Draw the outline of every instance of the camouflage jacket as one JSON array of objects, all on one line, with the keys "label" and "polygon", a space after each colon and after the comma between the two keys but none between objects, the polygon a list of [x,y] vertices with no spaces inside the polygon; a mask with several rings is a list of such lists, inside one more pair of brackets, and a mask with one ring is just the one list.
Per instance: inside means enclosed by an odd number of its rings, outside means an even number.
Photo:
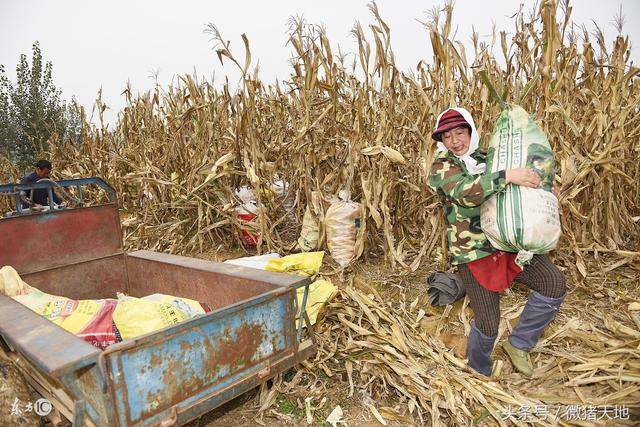
[{"label": "camouflage jacket", "polygon": [[[440,196],[448,223],[447,234],[450,255],[454,265],[470,262],[483,258],[496,251],[491,245],[480,226],[480,205],[493,194],[503,190],[506,186],[505,171],[477,175],[473,175],[468,172],[464,162],[448,152],[443,152],[435,159],[431,169],[428,185]],[[478,149],[472,154],[473,158],[480,162],[485,162],[486,152]]]}]

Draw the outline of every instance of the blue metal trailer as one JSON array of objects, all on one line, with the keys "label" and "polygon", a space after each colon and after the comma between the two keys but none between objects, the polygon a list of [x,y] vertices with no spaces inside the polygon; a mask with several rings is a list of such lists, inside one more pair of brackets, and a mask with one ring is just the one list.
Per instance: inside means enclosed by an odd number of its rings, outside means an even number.
[{"label": "blue metal trailer", "polygon": [[[316,350],[311,338],[301,340],[302,330],[295,327],[297,318],[305,318],[304,302],[298,307],[296,295],[298,288],[305,287],[305,298],[310,282],[308,278],[265,271],[149,251],[124,252],[120,222],[114,190],[98,178],[23,185],[0,185],[0,194],[16,196],[16,214],[0,219],[0,266],[12,265],[27,283],[49,293],[76,299],[112,298],[119,292],[139,297],[155,293],[162,293],[193,299],[210,305],[211,312],[135,339],[115,344],[102,351],[33,312],[9,297],[0,294],[0,335],[5,344],[25,358],[45,378],[60,387],[73,401],[73,425],[122,426],[158,426],[181,425],[213,409],[311,356]],[[33,213],[21,209],[18,191],[53,186],[75,189],[79,197],[88,185],[104,189],[105,202],[76,208]]]}]

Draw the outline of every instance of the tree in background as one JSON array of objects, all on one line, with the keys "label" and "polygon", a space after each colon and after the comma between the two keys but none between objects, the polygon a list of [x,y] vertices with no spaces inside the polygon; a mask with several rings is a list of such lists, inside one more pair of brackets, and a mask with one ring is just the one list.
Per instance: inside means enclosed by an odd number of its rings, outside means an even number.
[{"label": "tree in background", "polygon": [[79,141],[81,133],[81,122],[75,98],[68,106],[61,98],[61,91],[57,89],[53,82],[51,60],[44,63],[39,42],[34,42],[32,49],[32,59],[30,65],[26,55],[22,54],[16,68],[16,81],[14,85],[5,74],[4,67],[0,65],[0,153],[22,167],[32,164],[39,155],[46,150],[46,144],[52,137],[71,138],[75,141]]},{"label": "tree in background", "polygon": [[63,137],[71,139],[74,143],[79,144],[82,142],[82,134],[84,123],[83,111],[73,95],[70,103],[66,105],[65,116],[65,128]]},{"label": "tree in background", "polygon": [[3,154],[7,155],[9,150],[9,142],[14,141],[16,137],[15,132],[15,127],[12,118],[12,113],[10,105],[10,83],[4,73],[4,66],[0,64],[0,154]]}]

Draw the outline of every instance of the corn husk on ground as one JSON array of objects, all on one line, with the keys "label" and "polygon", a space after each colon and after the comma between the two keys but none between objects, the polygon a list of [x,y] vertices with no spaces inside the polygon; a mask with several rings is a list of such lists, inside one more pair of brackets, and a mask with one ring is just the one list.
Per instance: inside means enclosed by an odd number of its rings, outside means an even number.
[{"label": "corn husk on ground", "polygon": [[[465,367],[464,352],[471,313],[461,301],[443,311],[428,308],[422,298],[408,299],[404,291],[394,300],[382,295],[366,283],[356,280],[353,286],[344,288],[328,309],[327,317],[318,330],[319,353],[315,361],[306,364],[298,379],[277,384],[278,391],[296,395],[299,380],[312,404],[317,405],[331,388],[331,381],[346,377],[349,398],[372,406],[370,420],[377,418],[376,411],[386,421],[432,425],[470,425],[484,421],[490,425],[510,425],[519,423],[539,425],[588,425],[625,422],[607,419],[600,408],[609,407],[612,417],[614,407],[628,407],[630,420],[638,421],[640,396],[640,312],[627,309],[633,300],[622,295],[603,296],[604,301],[591,303],[599,308],[585,314],[584,294],[577,290],[572,292],[558,318],[545,334],[533,354],[535,377],[529,380],[514,372],[499,348],[494,351],[494,376],[491,380],[474,374]],[[503,300],[503,318],[499,332],[499,341],[507,338],[526,301],[526,293],[517,290],[509,292]],[[602,308],[608,305],[620,307],[609,312]],[[566,412],[576,408],[573,418]],[[593,415],[587,419],[588,406]]]},{"label": "corn husk on ground", "polygon": [[[492,42],[485,43],[474,33],[472,53],[454,37],[451,3],[431,13],[424,27],[434,54],[406,73],[395,66],[390,31],[375,3],[370,26],[354,25],[355,55],[347,55],[331,44],[322,28],[298,20],[291,23],[292,74],[287,80],[271,84],[262,81],[251,57],[249,40],[243,36],[242,47],[233,49],[213,25],[209,28],[220,61],[241,71],[242,80],[219,85],[189,75],[178,77],[174,85],[137,95],[130,86],[124,91],[128,103],[108,129],[101,119],[106,107],[98,96],[93,114],[98,126],[86,125],[83,145],[57,140],[49,152],[59,177],[101,176],[118,191],[127,248],[148,248],[194,256],[241,246],[234,191],[244,184],[253,188],[261,208],[251,226],[260,236],[258,251],[288,252],[294,248],[307,202],[315,190],[326,200],[343,190],[362,205],[361,230],[355,247],[361,263],[376,263],[394,276],[373,286],[356,284],[364,276],[357,265],[343,277],[322,271],[343,287],[318,329],[319,356],[288,382],[280,380],[260,397],[260,409],[269,410],[277,392],[299,393],[311,400],[299,404],[310,411],[325,411],[328,384],[340,380],[371,412],[372,418],[439,425],[469,425],[475,420],[506,425],[505,407],[547,405],[629,405],[636,411],[640,396],[639,311],[629,309],[638,298],[637,283],[640,248],[640,70],[630,62],[629,39],[620,35],[609,48],[598,28],[593,34],[570,24],[571,5],[543,0],[533,12],[522,11],[514,17],[515,32],[495,31]],[[511,372],[507,361],[500,358],[496,369],[505,373],[499,381],[480,380],[466,370],[456,334],[464,341],[471,313],[460,305],[443,312],[429,311],[425,301],[414,302],[419,293],[405,276],[446,266],[444,219],[437,199],[425,187],[436,148],[430,136],[436,116],[448,106],[459,105],[471,111],[481,135],[489,135],[500,110],[479,75],[484,70],[501,97],[532,112],[551,142],[557,160],[564,234],[556,258],[567,276],[571,292],[558,320],[540,344],[536,357],[536,377],[530,382]],[[514,292],[505,298],[501,335],[504,339],[525,302],[522,293]],[[295,200],[295,213],[288,216],[270,186],[276,178],[289,182],[289,196]],[[530,422],[547,426],[559,422],[551,416],[531,418]],[[409,289],[395,297],[384,287]]]}]

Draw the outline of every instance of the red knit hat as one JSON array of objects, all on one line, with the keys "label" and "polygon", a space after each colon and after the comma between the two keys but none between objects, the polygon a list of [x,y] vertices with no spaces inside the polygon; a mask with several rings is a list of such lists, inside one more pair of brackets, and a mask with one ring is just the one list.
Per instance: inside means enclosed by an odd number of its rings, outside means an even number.
[{"label": "red knit hat", "polygon": [[436,125],[438,126],[432,134],[432,138],[437,141],[441,141],[441,134],[445,132],[460,126],[465,126],[472,130],[470,125],[459,112],[453,109],[448,109],[440,118],[440,119]]}]

